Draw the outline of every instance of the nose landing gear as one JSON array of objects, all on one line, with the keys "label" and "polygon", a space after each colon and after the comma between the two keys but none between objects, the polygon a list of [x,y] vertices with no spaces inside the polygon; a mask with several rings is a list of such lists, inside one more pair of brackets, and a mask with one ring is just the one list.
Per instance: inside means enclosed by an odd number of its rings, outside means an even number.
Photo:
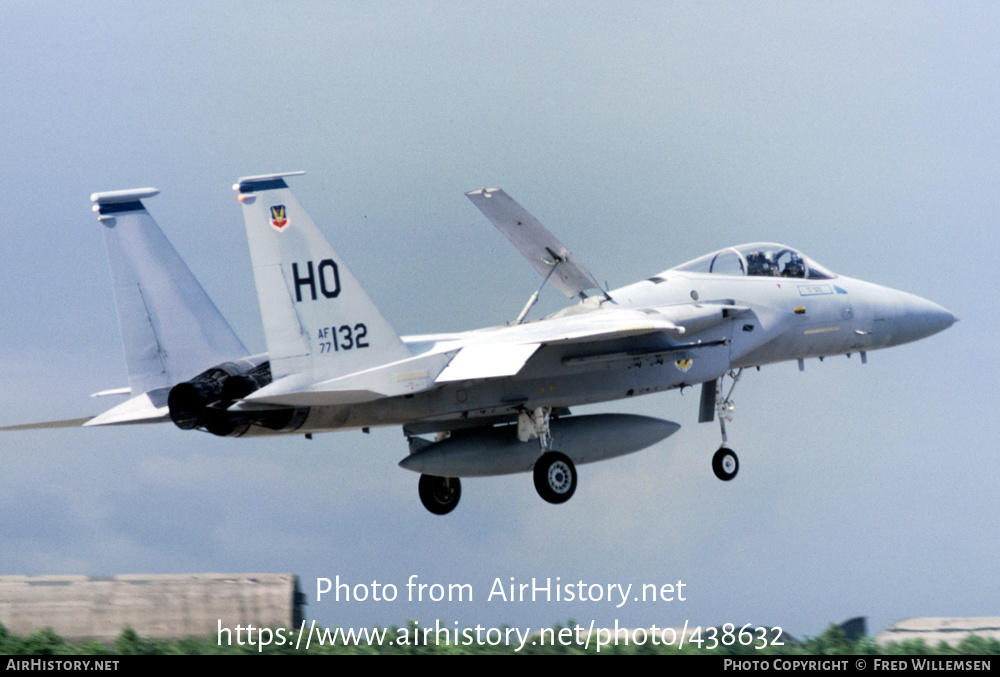
[{"label": "nose landing gear", "polygon": [[[732,379],[732,383],[724,399],[722,394],[725,375],[710,386],[706,383],[705,388],[715,390],[715,412],[718,417],[720,425],[722,440],[720,447],[713,456],[712,467],[715,475],[722,481],[730,481],[736,477],[739,469],[739,461],[735,452],[729,448],[726,430],[726,421],[733,421],[735,405],[731,398],[733,392],[743,373],[743,368],[733,371],[729,371],[727,375]],[[701,421],[710,420],[711,410],[709,408],[709,417],[704,417],[705,403],[705,397],[703,393],[702,412]]]},{"label": "nose landing gear", "polygon": [[739,466],[738,456],[730,449],[726,447],[722,447],[713,454],[712,467],[715,474],[721,481],[729,481],[736,477]]}]

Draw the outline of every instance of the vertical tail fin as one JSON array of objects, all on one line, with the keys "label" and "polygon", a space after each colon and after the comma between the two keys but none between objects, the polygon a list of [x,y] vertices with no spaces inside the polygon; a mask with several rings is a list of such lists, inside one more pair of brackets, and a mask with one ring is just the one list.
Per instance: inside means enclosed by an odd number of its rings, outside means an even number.
[{"label": "vertical tail fin", "polygon": [[103,226],[131,392],[135,396],[189,379],[210,366],[247,356],[246,349],[145,208],[141,200],[158,194],[158,189],[142,189],[95,193],[91,197],[98,219]]},{"label": "vertical tail fin", "polygon": [[242,204],[272,372],[275,380],[292,374],[307,373],[310,380],[329,379],[410,357],[409,351],[288,188],[284,178],[304,172],[242,177],[234,187]]}]

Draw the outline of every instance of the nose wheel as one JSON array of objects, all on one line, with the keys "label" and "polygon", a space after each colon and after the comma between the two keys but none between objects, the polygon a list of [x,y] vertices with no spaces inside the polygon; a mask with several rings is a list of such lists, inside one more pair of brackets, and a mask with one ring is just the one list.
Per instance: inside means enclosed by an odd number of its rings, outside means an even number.
[{"label": "nose wheel", "polygon": [[712,467],[715,474],[721,481],[730,481],[737,475],[739,467],[739,462],[736,453],[727,447],[723,447],[715,452],[712,462]]},{"label": "nose wheel", "polygon": [[717,478],[723,481],[730,481],[736,477],[739,469],[739,461],[735,452],[727,446],[726,421],[733,421],[734,409],[734,403],[731,398],[733,392],[743,373],[743,368],[727,373],[732,380],[730,388],[725,397],[722,396],[724,381],[724,377],[718,379],[715,385],[716,400],[715,406],[720,425],[722,440],[722,444],[713,456],[712,463],[713,471]]}]

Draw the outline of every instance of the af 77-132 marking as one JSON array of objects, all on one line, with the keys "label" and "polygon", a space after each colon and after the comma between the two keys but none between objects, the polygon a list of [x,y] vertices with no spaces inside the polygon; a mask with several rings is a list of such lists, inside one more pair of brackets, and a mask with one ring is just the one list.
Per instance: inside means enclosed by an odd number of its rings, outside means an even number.
[{"label": "af 77-132 marking", "polygon": [[868,352],[924,338],[951,326],[957,319],[944,308],[914,295],[834,274],[791,247],[763,242],[723,249],[619,289],[602,291],[590,272],[551,233],[499,188],[483,188],[466,195],[513,244],[548,283],[579,302],[543,319],[524,322],[538,292],[512,324],[465,332],[399,337],[288,188],[286,178],[297,173],[242,177],[234,187],[243,209],[268,353],[251,356],[160,230],[142,202],[158,192],[154,188],[98,193],[91,196],[107,242],[130,388],[103,394],[131,394],[130,399],[94,418],[8,427],[4,430],[82,424],[88,426],[166,421],[223,436],[298,434],[401,425],[410,451],[399,465],[420,474],[419,491],[424,507],[436,514],[449,513],[460,501],[460,477],[532,472],[537,492],[549,503],[565,503],[577,489],[577,465],[619,456],[651,446],[677,431],[679,424],[651,417],[621,414],[570,415],[569,407],[702,384],[699,421],[720,421],[722,441],[710,464],[720,480],[732,480],[738,472],[738,456],[728,447],[725,423],[731,419],[731,393],[746,368],[783,361],[858,353],[864,363]]}]

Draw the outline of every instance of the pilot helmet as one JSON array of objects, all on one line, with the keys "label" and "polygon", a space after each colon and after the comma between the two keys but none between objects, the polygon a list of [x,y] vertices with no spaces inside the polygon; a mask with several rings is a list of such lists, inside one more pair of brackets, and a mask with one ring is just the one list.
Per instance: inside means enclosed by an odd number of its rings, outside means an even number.
[{"label": "pilot helmet", "polygon": [[751,276],[772,276],[774,272],[773,264],[767,254],[760,250],[756,250],[747,254],[746,258],[748,270],[747,274]]}]

